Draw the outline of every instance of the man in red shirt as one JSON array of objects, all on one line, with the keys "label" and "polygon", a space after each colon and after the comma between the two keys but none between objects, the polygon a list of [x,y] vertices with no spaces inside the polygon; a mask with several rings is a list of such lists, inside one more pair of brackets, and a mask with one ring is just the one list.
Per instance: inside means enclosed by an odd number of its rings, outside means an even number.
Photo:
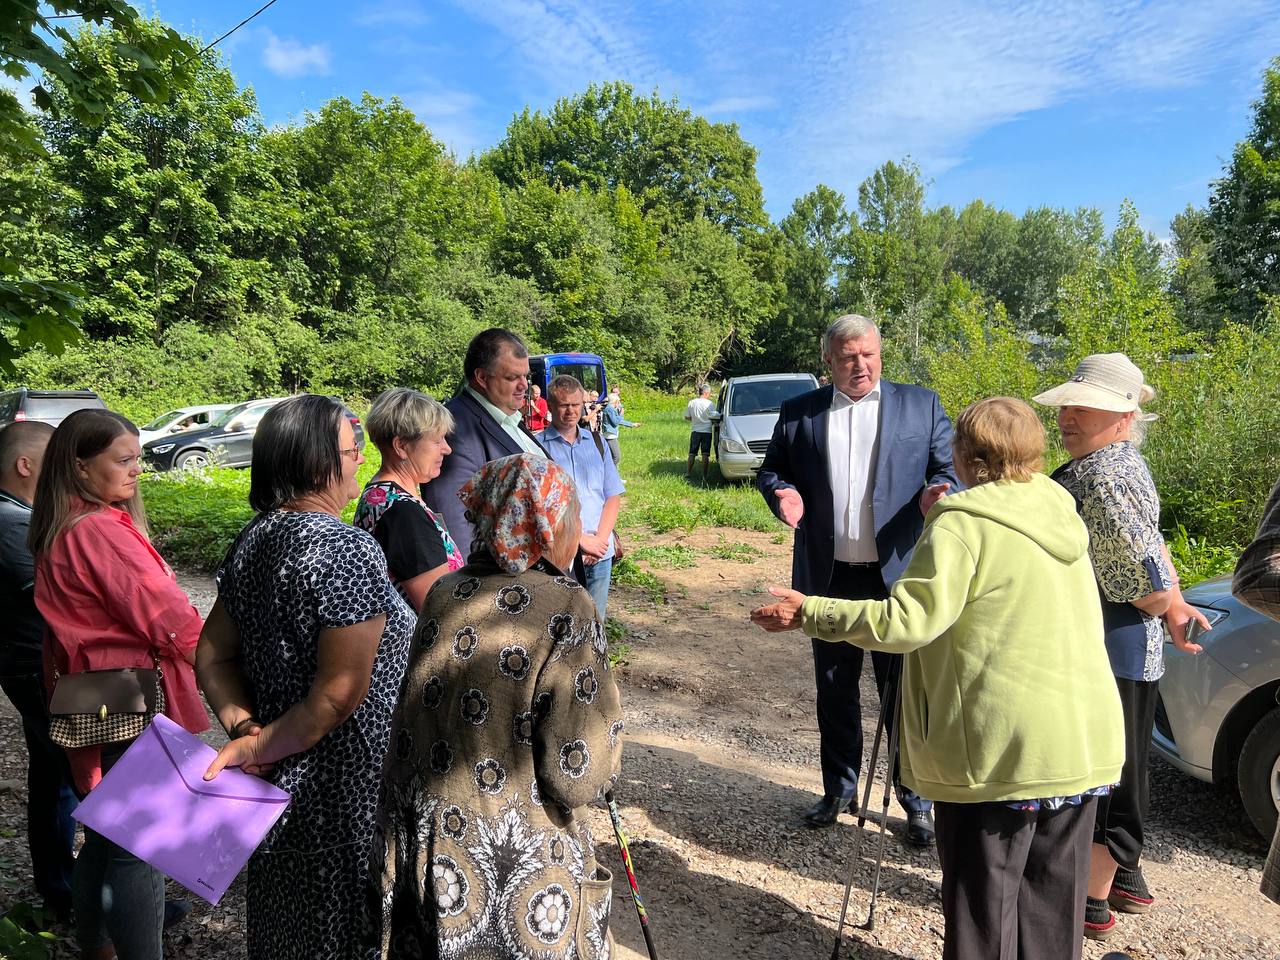
[{"label": "man in red shirt", "polygon": [[549,422],[548,407],[547,402],[541,395],[541,388],[535,384],[530,387],[531,396],[526,403],[525,410],[526,424],[531,432],[538,433],[545,429]]}]

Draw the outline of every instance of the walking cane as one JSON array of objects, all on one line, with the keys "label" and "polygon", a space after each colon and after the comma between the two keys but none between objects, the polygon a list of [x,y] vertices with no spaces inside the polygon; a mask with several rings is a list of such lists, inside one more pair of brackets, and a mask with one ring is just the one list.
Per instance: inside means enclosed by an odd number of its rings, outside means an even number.
[{"label": "walking cane", "polygon": [[648,915],[640,895],[627,840],[612,790],[607,790],[604,795],[629,884],[632,898],[638,917],[650,960],[658,960],[658,956],[655,948],[650,930]]},{"label": "walking cane", "polygon": [[[856,927],[870,931],[874,929],[874,915],[883,858],[894,763],[898,752],[898,713],[900,702],[900,685],[901,657],[892,664],[882,695],[873,749],[867,770],[862,803],[859,812],[856,835],[845,886],[836,937],[830,960],[839,960],[851,890],[865,834],[865,822],[868,817],[873,778],[878,759],[882,735],[888,726],[887,746],[888,766],[883,798],[877,854],[867,920]],[[895,723],[887,724],[888,716],[894,717]]]}]

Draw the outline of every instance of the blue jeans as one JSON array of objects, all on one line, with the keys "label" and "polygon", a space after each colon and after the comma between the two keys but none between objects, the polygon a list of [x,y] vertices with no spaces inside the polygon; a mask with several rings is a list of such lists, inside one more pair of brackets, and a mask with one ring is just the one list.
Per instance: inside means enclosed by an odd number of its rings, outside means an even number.
[{"label": "blue jeans", "polygon": [[35,889],[49,907],[62,912],[70,909],[75,832],[75,823],[71,815],[77,804],[66,755],[63,749],[50,739],[44,680],[40,672],[0,677],[0,687],[21,715],[28,756],[27,781],[27,832]]},{"label": "blue jeans", "polygon": [[585,567],[585,586],[597,607],[599,619],[603,623],[606,617],[606,610],[611,578],[611,572],[614,558],[610,557]]},{"label": "blue jeans", "polygon": [[[91,950],[112,944],[119,960],[163,960],[164,878],[161,873],[95,831],[85,827],[85,841],[75,862],[73,892],[78,941],[82,950]],[[102,747],[102,768],[104,775],[132,741]]]}]

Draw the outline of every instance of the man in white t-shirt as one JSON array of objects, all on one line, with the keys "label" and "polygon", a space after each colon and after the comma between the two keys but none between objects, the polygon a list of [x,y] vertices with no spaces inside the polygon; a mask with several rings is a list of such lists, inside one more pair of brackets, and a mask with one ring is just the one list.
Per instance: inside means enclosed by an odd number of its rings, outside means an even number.
[{"label": "man in white t-shirt", "polygon": [[698,397],[689,402],[683,418],[691,423],[691,433],[686,478],[691,478],[695,460],[700,450],[702,459],[702,478],[705,485],[708,477],[713,427],[711,417],[716,411],[713,403],[710,398],[711,388],[709,384],[703,382],[698,389]]}]

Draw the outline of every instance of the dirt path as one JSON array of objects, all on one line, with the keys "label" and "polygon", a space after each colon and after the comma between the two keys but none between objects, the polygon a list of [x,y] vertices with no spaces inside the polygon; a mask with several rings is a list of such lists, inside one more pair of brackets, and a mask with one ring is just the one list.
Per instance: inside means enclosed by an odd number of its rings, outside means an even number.
[{"label": "dirt path", "polygon": [[[746,612],[764,600],[767,584],[787,581],[790,548],[768,535],[709,529],[689,535],[631,536],[630,546],[684,548],[642,551],[639,564],[662,581],[658,588],[615,585],[610,613],[627,627],[628,663],[621,672],[629,735],[618,796],[659,951],[665,960],[826,958],[829,954],[855,822],[846,815],[834,831],[805,830],[797,816],[819,788],[812,668],[807,639],[796,634],[768,635],[749,626]],[[1159,763],[1153,769],[1151,839],[1147,871],[1160,900],[1147,918],[1122,917],[1109,949],[1124,949],[1140,960],[1196,960],[1200,958],[1280,958],[1280,909],[1257,893],[1265,850],[1233,795],[1194,781]],[[855,933],[844,955],[878,960],[939,957],[942,933],[937,856],[898,843],[903,813],[893,804],[875,931]],[[239,882],[217,908],[202,906],[169,940],[169,957],[242,957],[243,884]],[[29,876],[18,783],[0,789],[0,911],[25,894]],[[613,923],[620,960],[646,957],[605,813],[593,811],[601,860],[616,873]],[[0,781],[16,781],[24,763],[19,728],[9,703],[0,699]],[[864,915],[872,855],[866,854],[850,912]],[[183,578],[202,610],[211,602],[208,578]],[[863,690],[868,738],[875,725],[876,695],[868,678]],[[698,561],[693,567],[666,567],[667,555]],[[1086,942],[1085,957],[1097,960],[1106,950]]]}]

